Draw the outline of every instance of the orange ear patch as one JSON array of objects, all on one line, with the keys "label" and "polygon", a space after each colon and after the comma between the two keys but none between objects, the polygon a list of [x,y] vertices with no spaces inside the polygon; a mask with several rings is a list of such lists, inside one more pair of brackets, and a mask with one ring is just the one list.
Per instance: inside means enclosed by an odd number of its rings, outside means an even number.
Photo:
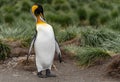
[{"label": "orange ear patch", "polygon": [[32,13],[34,13],[34,12],[38,7],[38,5],[33,5],[32,8]]}]

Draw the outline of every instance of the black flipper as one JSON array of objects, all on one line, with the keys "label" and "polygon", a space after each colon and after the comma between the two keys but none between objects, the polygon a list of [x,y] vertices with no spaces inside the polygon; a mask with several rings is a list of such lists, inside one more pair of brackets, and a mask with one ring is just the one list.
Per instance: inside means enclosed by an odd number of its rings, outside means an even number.
[{"label": "black flipper", "polygon": [[33,46],[36,39],[37,31],[36,31],[35,35],[33,37],[30,47],[28,52],[26,61],[28,62],[29,56],[31,55],[31,51]]},{"label": "black flipper", "polygon": [[55,50],[57,53],[60,64],[62,61],[62,57],[59,45],[58,44],[57,39],[55,42]]}]

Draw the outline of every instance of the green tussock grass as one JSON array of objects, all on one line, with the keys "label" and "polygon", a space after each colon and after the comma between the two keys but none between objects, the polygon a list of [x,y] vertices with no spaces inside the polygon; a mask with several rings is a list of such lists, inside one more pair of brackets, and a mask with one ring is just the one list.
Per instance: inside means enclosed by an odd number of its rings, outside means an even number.
[{"label": "green tussock grass", "polygon": [[120,53],[120,35],[119,37],[113,40],[109,40],[103,43],[101,47],[102,47],[107,50],[111,51],[115,53]]},{"label": "green tussock grass", "polygon": [[[73,1],[75,0],[65,0],[67,1],[61,0],[43,0],[45,1],[39,0],[20,0],[22,1],[13,0],[12,2],[9,0],[1,0],[0,3],[0,10],[2,17],[1,15],[0,23],[7,23],[11,24],[11,23],[15,22],[17,17],[21,17],[21,14],[24,13],[30,13],[30,9],[33,4],[36,3],[42,4],[44,8],[46,15],[45,17],[47,17],[46,19],[55,23],[60,23],[64,26],[67,22],[67,25],[77,24],[82,25],[98,25],[107,23],[109,20],[106,19],[113,19],[119,17],[119,12],[120,6],[119,8],[120,1],[116,0],[112,1],[105,0],[107,1],[101,0],[92,0],[88,1],[80,0]],[[28,19],[31,17],[26,16],[24,17],[23,15],[22,19],[24,20],[28,18]],[[85,21],[86,21],[87,19],[87,23],[82,22]],[[103,15],[105,16],[102,16]]]},{"label": "green tussock grass", "polygon": [[119,53],[120,45],[120,38],[119,40],[120,36],[119,32],[116,32],[110,29],[106,28],[105,27],[107,26],[103,27],[99,29],[88,28],[88,29],[82,31],[81,34],[81,45],[84,47],[88,46],[95,47],[99,47],[105,49],[109,51],[113,51],[114,52]]},{"label": "green tussock grass", "polygon": [[28,22],[30,21],[25,21],[19,20],[16,22],[12,24],[14,25],[9,26],[11,25],[6,25],[4,24],[0,26],[0,39],[4,41],[4,40],[7,41],[15,41],[19,40],[20,41],[24,44],[26,44],[30,43],[35,31],[35,27],[33,23],[30,22],[32,21]]},{"label": "green tussock grass", "polygon": [[80,43],[84,46],[88,45],[89,46],[98,47],[99,46],[106,41],[111,40],[113,40],[118,37],[118,34],[111,30],[104,28],[97,29],[89,28],[87,29],[82,31],[81,34],[81,42],[83,43]]},{"label": "green tussock grass", "polygon": [[[78,32],[80,30],[76,30],[79,29],[75,26],[69,26],[63,29],[62,30],[62,25],[61,27],[60,25],[59,30],[55,30],[55,35],[56,37],[60,43],[74,39],[76,36],[77,38]],[[53,28],[59,27],[57,26]]]},{"label": "green tussock grass", "polygon": [[0,60],[5,60],[6,57],[9,57],[10,51],[10,50],[9,46],[5,44],[0,41]]},{"label": "green tussock grass", "polygon": [[101,48],[99,48],[89,47],[91,46],[87,47],[80,47],[73,45],[67,45],[69,46],[65,46],[65,50],[71,52],[72,53],[72,57],[76,58],[78,60],[78,64],[82,66],[87,66],[87,67],[95,64],[97,60],[98,61],[102,59],[103,60],[104,60],[111,57],[109,56],[111,55],[107,52],[108,51]]},{"label": "green tussock grass", "polygon": [[90,47],[86,47],[80,50],[79,51],[77,55],[76,56],[77,60],[78,59],[80,65],[82,66],[86,65],[84,66],[89,66],[95,64],[96,61],[101,59],[105,60],[104,59],[111,57],[110,56],[107,52],[108,51],[101,49],[103,48],[94,48]]},{"label": "green tussock grass", "polygon": [[119,24],[120,20],[120,17],[119,17],[115,19],[110,21],[108,24],[107,26],[106,24],[106,27],[116,31],[120,32],[120,22]]},{"label": "green tussock grass", "polygon": [[110,56],[116,53],[119,53],[120,47],[120,33],[118,31],[114,31],[114,30],[108,28],[109,25],[104,25],[106,26],[102,26],[96,29],[97,28],[89,27],[82,27],[76,28],[77,30],[77,36],[79,36],[79,37],[81,41],[80,40],[80,45],[69,45],[64,47],[65,51],[70,52],[72,57],[77,59],[79,64],[82,66],[90,66],[95,64],[97,60],[101,60],[102,58],[102,61],[106,59],[106,58],[110,58]]}]

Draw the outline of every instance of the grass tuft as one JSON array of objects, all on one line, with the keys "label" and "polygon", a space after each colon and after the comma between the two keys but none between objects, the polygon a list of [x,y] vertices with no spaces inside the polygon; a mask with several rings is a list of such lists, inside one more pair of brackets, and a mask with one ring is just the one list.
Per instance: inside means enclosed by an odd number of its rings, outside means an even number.
[{"label": "grass tuft", "polygon": [[113,30],[120,32],[120,22],[119,24],[120,20],[120,17],[117,18],[109,22],[107,26],[106,24],[106,27],[111,28]]},{"label": "grass tuft", "polygon": [[84,46],[88,45],[89,46],[98,47],[106,41],[115,39],[116,37],[117,39],[117,34],[115,32],[111,31],[108,29],[103,28],[101,29],[96,29],[98,30],[90,28],[81,32],[81,44]]},{"label": "grass tuft", "polygon": [[106,52],[108,51],[101,48],[89,47],[91,46],[84,47],[80,47],[73,45],[69,45],[64,47],[66,51],[72,53],[72,57],[76,58],[78,61],[79,65],[84,66],[90,66],[96,64],[96,62],[98,62],[100,60],[104,60],[108,58],[110,58],[110,56],[108,52]]},{"label": "grass tuft", "polygon": [[78,60],[80,65],[83,66],[90,66],[94,64],[95,64],[95,62],[101,59],[105,59],[110,57],[110,56],[107,52],[107,51],[100,48],[86,47],[85,48],[81,48],[77,54],[76,57]]},{"label": "grass tuft", "polygon": [[5,43],[0,42],[0,60],[5,60],[6,57],[9,57],[10,51],[10,47],[9,49],[8,45],[4,44]]},{"label": "grass tuft", "polygon": [[23,43],[29,43],[31,40],[33,36],[35,31],[34,32],[35,29],[35,25],[34,27],[32,23],[31,22],[30,20],[30,22],[18,20],[17,22],[13,23],[13,25],[11,26],[5,25],[1,25],[0,28],[0,39],[4,41],[4,40],[7,41],[16,41],[17,40],[22,42]]},{"label": "grass tuft", "polygon": [[55,31],[56,35],[56,36],[58,40],[60,43],[71,40],[72,39],[76,37],[78,33],[77,34],[78,30],[77,32],[77,27],[75,26],[69,26],[69,27],[64,29],[63,31],[63,29],[56,32]]}]

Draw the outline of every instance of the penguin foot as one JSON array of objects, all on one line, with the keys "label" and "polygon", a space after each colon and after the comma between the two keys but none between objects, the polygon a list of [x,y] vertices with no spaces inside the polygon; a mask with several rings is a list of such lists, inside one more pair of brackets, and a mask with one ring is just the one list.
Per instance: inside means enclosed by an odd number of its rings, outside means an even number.
[{"label": "penguin foot", "polygon": [[56,75],[52,74],[51,73],[49,69],[47,69],[46,72],[46,77],[56,77]]},{"label": "penguin foot", "polygon": [[39,78],[46,78],[46,76],[41,73],[43,72],[38,72],[37,75]]}]

